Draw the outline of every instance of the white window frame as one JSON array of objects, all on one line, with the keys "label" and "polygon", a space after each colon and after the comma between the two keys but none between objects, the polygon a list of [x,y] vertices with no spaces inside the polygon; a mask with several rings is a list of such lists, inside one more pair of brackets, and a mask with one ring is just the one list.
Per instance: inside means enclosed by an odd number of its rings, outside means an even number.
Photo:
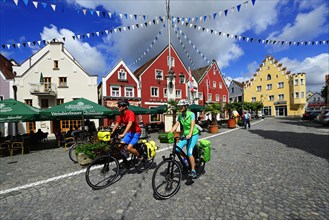
[{"label": "white window frame", "polygon": [[207,96],[207,101],[212,101],[212,94],[208,93]]},{"label": "white window frame", "polygon": [[203,93],[202,92],[198,92],[198,96],[199,100],[203,100]]},{"label": "white window frame", "polygon": [[274,95],[269,95],[268,98],[269,101],[274,101]]},{"label": "white window frame", "polygon": [[164,96],[166,99],[168,95],[167,94],[167,90],[168,92],[167,88],[164,88],[163,91]]},{"label": "white window frame", "polygon": [[127,73],[124,69],[120,69],[118,72],[118,80],[127,80]]},{"label": "white window frame", "polygon": [[294,82],[294,86],[298,86],[298,79],[295,79]]},{"label": "white window frame", "polygon": [[[110,93],[112,97],[120,97],[121,95],[121,87],[119,86],[110,86]],[[119,89],[115,91],[112,90],[115,89]],[[113,94],[114,91],[116,94]]]},{"label": "white window frame", "polygon": [[278,88],[284,88],[284,82],[278,82]]},{"label": "white window frame", "polygon": [[213,88],[216,88],[217,84],[216,85],[216,81],[213,81]]},{"label": "white window frame", "polygon": [[226,102],[227,100],[226,95],[223,95],[223,102]]},{"label": "white window frame", "polygon": [[301,92],[301,98],[304,98],[304,92]]},{"label": "white window frame", "polygon": [[[134,92],[134,88],[132,87],[125,87],[124,90],[125,90],[124,95],[125,93],[125,97],[135,97]],[[131,88],[131,91],[130,92],[127,90],[130,90]],[[128,94],[130,93],[130,95]]]},{"label": "white window frame", "polygon": [[157,87],[152,87],[151,85],[150,90],[150,96],[153,97],[159,97],[159,88]]},{"label": "white window frame", "polygon": [[175,92],[176,98],[182,98],[182,91],[178,89],[176,89]]},{"label": "white window frame", "polygon": [[219,102],[220,98],[220,95],[218,94],[216,94],[215,99],[215,101]]},{"label": "white window frame", "polygon": [[278,94],[278,100],[284,100],[284,94]]},{"label": "white window frame", "polygon": [[222,89],[222,82],[219,82],[219,89]]},{"label": "white window frame", "polygon": [[256,102],[256,97],[252,97],[251,100],[251,102]]},{"label": "white window frame", "polygon": [[[171,57],[171,66],[170,67],[175,67],[175,61],[174,57],[171,56],[170,59]],[[167,64],[169,67],[169,62],[170,62],[169,56],[167,56]]]},{"label": "white window frame", "polygon": [[256,91],[261,91],[262,90],[262,86],[257,86],[256,89]]},{"label": "white window frame", "polygon": [[267,86],[267,90],[272,90],[272,84],[267,84],[266,88]]},{"label": "white window frame", "polygon": [[296,100],[297,99],[301,97],[299,97],[299,92],[295,92],[294,96]]},{"label": "white window frame", "polygon": [[301,83],[301,85],[304,85],[304,79],[300,79]]},{"label": "white window frame", "polygon": [[157,69],[155,69],[155,79],[158,80],[157,75],[158,75],[158,71],[161,75],[161,79],[159,80],[161,80],[165,79],[163,78],[164,74],[163,76],[163,70]]}]

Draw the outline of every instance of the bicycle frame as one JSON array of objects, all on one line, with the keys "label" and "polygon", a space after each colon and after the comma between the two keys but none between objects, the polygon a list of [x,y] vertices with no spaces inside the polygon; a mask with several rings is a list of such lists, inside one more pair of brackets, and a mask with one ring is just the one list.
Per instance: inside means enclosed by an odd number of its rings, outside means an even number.
[{"label": "bicycle frame", "polygon": [[[169,158],[173,158],[171,159],[176,160],[176,156],[177,156],[183,167],[183,170],[188,171],[191,167],[190,161],[186,153],[181,149],[177,146],[177,141],[181,138],[179,137],[175,137],[174,140],[174,145],[172,151],[172,153],[171,153]],[[188,166],[184,163],[183,158],[186,158],[188,162],[189,166],[187,167]],[[175,150],[178,149],[178,151]],[[187,144],[188,146],[188,143]]]}]

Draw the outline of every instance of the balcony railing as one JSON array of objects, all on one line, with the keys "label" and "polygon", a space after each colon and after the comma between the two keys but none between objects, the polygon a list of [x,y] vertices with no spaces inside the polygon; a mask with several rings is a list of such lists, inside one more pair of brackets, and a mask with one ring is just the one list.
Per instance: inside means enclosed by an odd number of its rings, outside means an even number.
[{"label": "balcony railing", "polygon": [[56,84],[52,83],[33,83],[29,84],[31,85],[30,93],[33,95],[42,96],[56,96],[57,94],[57,88]]}]

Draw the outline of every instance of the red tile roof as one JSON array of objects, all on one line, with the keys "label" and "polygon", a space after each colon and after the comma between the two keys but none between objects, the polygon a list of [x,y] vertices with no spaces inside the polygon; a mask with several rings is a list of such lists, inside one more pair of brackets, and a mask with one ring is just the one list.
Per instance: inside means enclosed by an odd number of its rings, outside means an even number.
[{"label": "red tile roof", "polygon": [[13,66],[11,62],[1,54],[0,55],[0,70],[4,75],[6,78],[7,79],[14,79],[13,69],[12,66]]}]

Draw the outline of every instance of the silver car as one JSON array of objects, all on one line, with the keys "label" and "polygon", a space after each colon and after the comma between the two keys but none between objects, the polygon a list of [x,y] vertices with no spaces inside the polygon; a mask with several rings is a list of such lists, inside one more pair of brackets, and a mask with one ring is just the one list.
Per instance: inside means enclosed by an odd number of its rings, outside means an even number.
[{"label": "silver car", "polygon": [[326,110],[321,110],[323,111],[319,114],[318,119],[319,123],[320,123],[324,125],[329,125],[329,109],[324,109]]}]

